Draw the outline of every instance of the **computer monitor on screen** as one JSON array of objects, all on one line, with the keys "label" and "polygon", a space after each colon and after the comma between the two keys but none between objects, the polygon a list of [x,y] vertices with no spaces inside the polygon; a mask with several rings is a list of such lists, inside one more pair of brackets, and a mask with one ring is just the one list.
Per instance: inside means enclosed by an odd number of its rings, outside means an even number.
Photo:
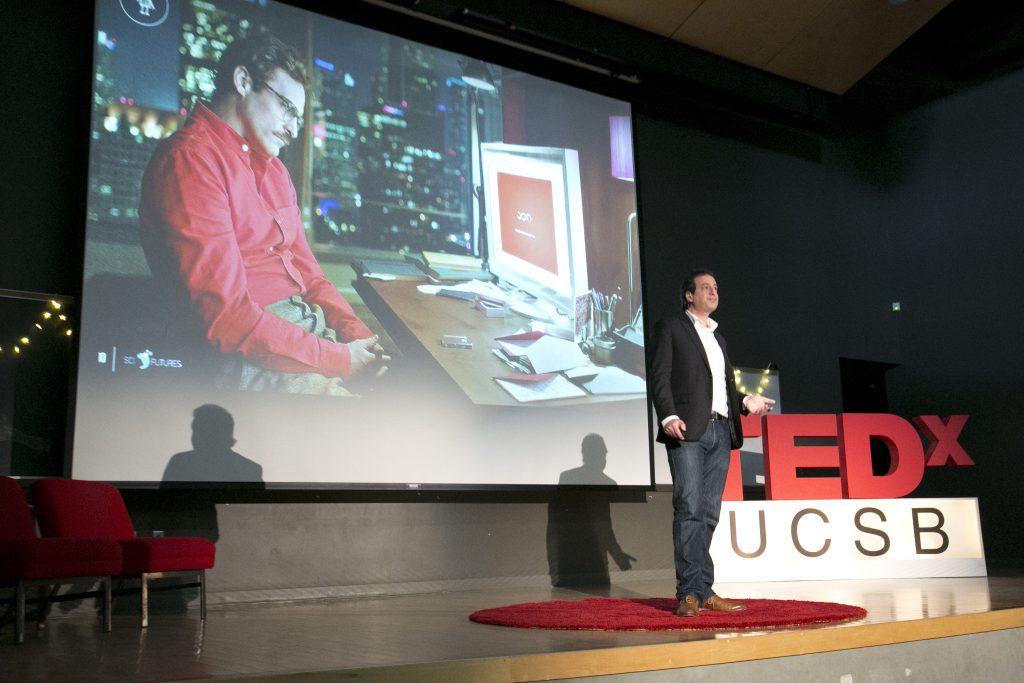
[{"label": "computer monitor on screen", "polygon": [[588,283],[581,183],[577,151],[569,149],[485,143],[481,153],[487,221],[487,240],[490,270],[499,279],[553,305],[571,320],[574,316],[576,298],[588,292]]}]

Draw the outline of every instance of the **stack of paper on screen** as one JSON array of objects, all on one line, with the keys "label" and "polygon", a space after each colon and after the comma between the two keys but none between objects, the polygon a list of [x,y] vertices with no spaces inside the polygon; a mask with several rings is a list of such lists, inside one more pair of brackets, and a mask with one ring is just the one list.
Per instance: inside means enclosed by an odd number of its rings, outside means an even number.
[{"label": "stack of paper on screen", "polygon": [[593,395],[643,393],[647,389],[644,380],[617,367],[611,366],[600,367],[593,364],[574,342],[536,331],[522,332],[496,338],[493,353],[508,366],[525,374],[495,377],[495,381],[518,401],[525,402],[586,396],[580,385]]},{"label": "stack of paper on screen", "polygon": [[496,338],[495,341],[501,350],[510,356],[525,357],[535,372],[540,373],[557,372],[589,364],[589,360],[576,344],[571,341],[542,333],[530,331]]},{"label": "stack of paper on screen", "polygon": [[563,376],[556,373],[544,373],[542,374],[532,374],[510,375],[495,378],[496,382],[512,396],[520,402],[528,402],[567,398],[584,397],[586,393]]},{"label": "stack of paper on screen", "polygon": [[646,384],[643,379],[615,366],[606,366],[598,369],[597,375],[591,380],[583,383],[583,387],[587,389],[590,393],[595,395],[610,394],[642,393],[646,391]]}]

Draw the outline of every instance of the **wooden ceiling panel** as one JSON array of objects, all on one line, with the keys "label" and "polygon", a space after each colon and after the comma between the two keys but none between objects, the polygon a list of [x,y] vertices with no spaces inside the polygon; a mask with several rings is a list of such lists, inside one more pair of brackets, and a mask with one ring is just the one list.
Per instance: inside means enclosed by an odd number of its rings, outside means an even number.
[{"label": "wooden ceiling panel", "polygon": [[841,95],[948,4],[952,0],[923,0],[894,4],[886,0],[832,0],[826,9],[813,18],[764,68],[769,72]]},{"label": "wooden ceiling panel", "polygon": [[806,29],[829,4],[831,0],[706,0],[671,37],[676,40],[732,60],[762,69],[785,47]]},{"label": "wooden ceiling panel", "polygon": [[777,75],[836,94],[846,91],[948,4],[952,0],[558,0],[575,7]]},{"label": "wooden ceiling panel", "polygon": [[564,0],[565,3],[586,11],[668,38],[706,0]]}]

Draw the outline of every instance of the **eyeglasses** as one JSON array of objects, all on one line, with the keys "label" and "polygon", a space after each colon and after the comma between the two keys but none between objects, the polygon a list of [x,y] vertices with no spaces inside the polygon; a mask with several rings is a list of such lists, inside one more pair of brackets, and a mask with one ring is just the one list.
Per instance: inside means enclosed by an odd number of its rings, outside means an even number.
[{"label": "eyeglasses", "polygon": [[278,99],[284,114],[284,121],[294,120],[297,127],[301,127],[302,123],[302,114],[292,101],[279,93],[272,87],[268,84],[264,83],[264,87],[275,95]]}]

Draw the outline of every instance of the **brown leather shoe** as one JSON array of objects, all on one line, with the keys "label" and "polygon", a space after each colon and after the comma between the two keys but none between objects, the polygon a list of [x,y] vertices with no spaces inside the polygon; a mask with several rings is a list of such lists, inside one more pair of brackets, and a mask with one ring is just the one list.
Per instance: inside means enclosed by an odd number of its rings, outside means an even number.
[{"label": "brown leather shoe", "polygon": [[726,599],[716,595],[712,595],[702,604],[701,609],[716,611],[739,611],[746,610],[746,605],[739,602]]},{"label": "brown leather shoe", "polygon": [[687,595],[684,599],[680,600],[675,615],[679,617],[695,617],[699,616],[699,604],[697,598],[691,595]]}]

